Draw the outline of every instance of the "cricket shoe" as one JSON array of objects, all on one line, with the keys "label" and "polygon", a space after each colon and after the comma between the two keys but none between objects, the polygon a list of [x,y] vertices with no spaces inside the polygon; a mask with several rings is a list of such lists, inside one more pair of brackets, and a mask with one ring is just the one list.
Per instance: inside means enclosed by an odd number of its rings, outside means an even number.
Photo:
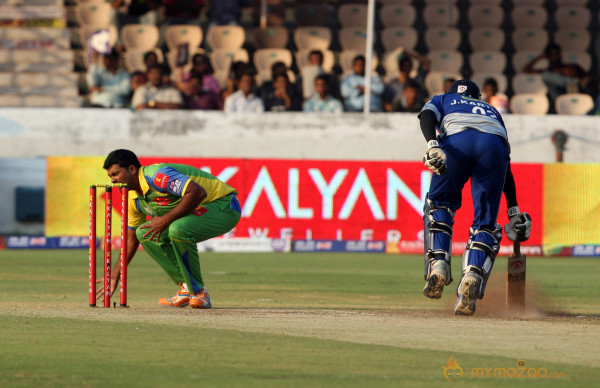
[{"label": "cricket shoe", "polygon": [[426,282],[425,286],[423,290],[423,294],[427,297],[433,299],[440,299],[442,295],[443,289],[445,285],[450,283],[451,279],[449,274],[450,268],[448,262],[442,259],[439,259],[430,264],[432,266],[430,272],[429,277]]},{"label": "cricket shoe", "polygon": [[209,309],[212,307],[210,297],[208,293],[204,287],[200,291],[190,296],[189,305],[192,308],[205,309]]},{"label": "cricket shoe", "polygon": [[482,277],[473,271],[468,271],[463,277],[458,287],[457,294],[458,292],[458,299],[455,306],[455,315],[461,315],[470,316],[475,313],[476,305],[476,301],[479,296],[479,292],[482,280]]},{"label": "cricket shoe", "polygon": [[178,291],[176,295],[170,298],[163,298],[159,299],[159,304],[166,307],[187,307],[190,303],[190,294],[186,287],[182,285],[180,290]]}]

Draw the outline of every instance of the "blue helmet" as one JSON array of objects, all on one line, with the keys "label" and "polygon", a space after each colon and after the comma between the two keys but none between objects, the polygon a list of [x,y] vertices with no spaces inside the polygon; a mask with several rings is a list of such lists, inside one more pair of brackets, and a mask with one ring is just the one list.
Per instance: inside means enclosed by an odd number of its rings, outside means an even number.
[{"label": "blue helmet", "polygon": [[475,83],[469,80],[457,80],[448,89],[447,93],[452,93],[459,94],[478,99],[480,99],[481,96],[479,88]]}]

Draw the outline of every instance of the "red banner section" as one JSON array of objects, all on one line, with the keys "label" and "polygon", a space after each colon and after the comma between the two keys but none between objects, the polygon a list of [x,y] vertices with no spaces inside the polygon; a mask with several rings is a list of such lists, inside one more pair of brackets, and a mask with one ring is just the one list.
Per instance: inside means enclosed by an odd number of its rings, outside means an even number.
[{"label": "red banner section", "polygon": [[[143,165],[160,162],[185,163],[206,170],[237,189],[243,210],[242,219],[231,235],[237,237],[331,240],[382,240],[390,242],[401,252],[413,253],[422,252],[423,229],[422,222],[422,209],[432,174],[419,162],[326,161],[308,160],[168,158],[154,158],[140,158]],[[531,214],[534,224],[531,239],[524,245],[541,246],[542,205],[542,164],[512,165],[517,184],[520,209]],[[463,195],[463,205],[455,217],[454,234],[455,247],[464,247],[473,215],[473,206],[470,197],[470,186],[466,185]],[[505,201],[502,201],[498,222],[502,224],[507,222]],[[505,239],[502,245],[509,246],[510,242]]]}]

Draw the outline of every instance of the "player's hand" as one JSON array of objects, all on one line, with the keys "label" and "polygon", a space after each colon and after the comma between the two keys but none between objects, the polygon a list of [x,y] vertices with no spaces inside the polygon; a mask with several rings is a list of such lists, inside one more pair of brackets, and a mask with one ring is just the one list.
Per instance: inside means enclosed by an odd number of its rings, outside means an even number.
[{"label": "player's hand", "polygon": [[509,240],[522,242],[528,240],[530,236],[531,226],[531,219],[530,215],[525,212],[521,213],[519,212],[518,208],[510,208],[509,211],[509,223],[505,225],[504,229],[507,237]]},{"label": "player's hand", "polygon": [[151,241],[156,237],[156,241],[158,242],[162,233],[168,228],[171,222],[167,218],[163,216],[157,216],[153,218],[148,222],[144,225],[140,226],[140,229],[150,229],[145,233],[144,233],[143,237],[147,237],[149,236],[148,240]]},{"label": "player's hand", "polygon": [[[96,293],[96,300],[102,300],[103,303],[104,301],[104,279],[102,278],[96,281],[97,286]],[[112,295],[116,289],[118,285],[118,278],[115,278],[111,277],[111,286],[110,290],[109,295]]]},{"label": "player's hand", "polygon": [[439,147],[439,143],[435,140],[428,141],[428,149],[423,159],[425,166],[435,173],[439,175],[443,175],[447,172],[446,155],[443,150]]}]

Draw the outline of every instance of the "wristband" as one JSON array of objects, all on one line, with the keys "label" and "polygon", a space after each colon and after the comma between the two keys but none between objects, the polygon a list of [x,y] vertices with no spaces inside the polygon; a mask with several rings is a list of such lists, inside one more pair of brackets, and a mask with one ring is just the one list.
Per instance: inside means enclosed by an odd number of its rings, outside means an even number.
[{"label": "wristband", "polygon": [[507,212],[508,213],[508,217],[510,218],[519,214],[520,214],[520,211],[518,206],[514,206],[514,207],[509,208]]},{"label": "wristband", "polygon": [[437,140],[431,140],[427,143],[428,147],[428,150],[432,148],[440,148]]}]

